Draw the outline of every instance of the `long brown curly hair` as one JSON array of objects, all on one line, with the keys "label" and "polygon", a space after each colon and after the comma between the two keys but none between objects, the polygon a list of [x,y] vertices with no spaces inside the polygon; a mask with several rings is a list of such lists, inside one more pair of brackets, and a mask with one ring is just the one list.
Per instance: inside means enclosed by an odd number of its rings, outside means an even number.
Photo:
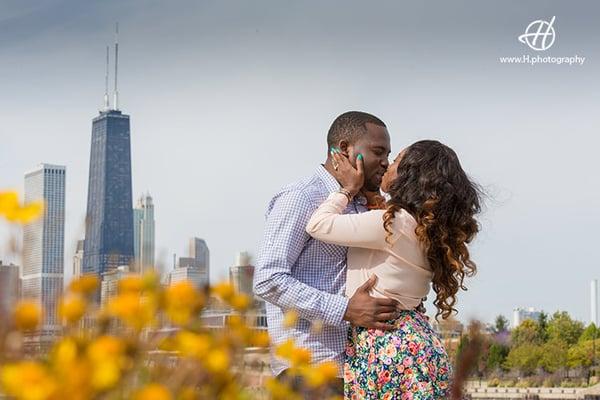
[{"label": "long brown curly hair", "polygon": [[393,235],[392,225],[396,211],[403,209],[412,215],[417,222],[416,235],[422,245],[433,274],[432,287],[437,296],[433,304],[437,307],[436,320],[441,315],[444,320],[455,312],[456,296],[459,289],[467,290],[463,283],[465,276],[470,277],[476,273],[476,264],[471,260],[468,245],[479,231],[479,225],[474,217],[481,211],[480,199],[482,192],[476,184],[472,182],[462,168],[455,152],[447,146],[435,140],[423,140],[413,144],[405,150],[397,168],[397,177],[390,187],[389,191],[390,199],[387,203],[384,218],[384,226],[387,233],[386,241],[390,243]]}]

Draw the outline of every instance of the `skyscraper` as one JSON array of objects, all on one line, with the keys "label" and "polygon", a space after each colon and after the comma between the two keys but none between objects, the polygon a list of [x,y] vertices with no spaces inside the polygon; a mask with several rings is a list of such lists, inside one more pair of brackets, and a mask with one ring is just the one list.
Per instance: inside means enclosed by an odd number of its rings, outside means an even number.
[{"label": "skyscraper", "polygon": [[42,164],[25,175],[25,201],[45,200],[44,217],[24,226],[23,234],[22,297],[38,301],[44,309],[42,329],[42,335],[50,334],[62,328],[56,314],[56,304],[63,291],[64,259],[65,190],[66,167],[48,164]]},{"label": "skyscraper", "polygon": [[84,246],[84,240],[78,240],[77,243],[76,251],[73,257],[73,268],[72,275],[73,273],[73,278],[77,278],[81,276],[82,272],[82,266]]},{"label": "skyscraper", "polygon": [[8,317],[13,310],[16,303],[20,296],[20,277],[19,266],[12,264],[3,264],[2,260],[0,260],[0,316],[1,320],[6,321]]},{"label": "skyscraper", "polygon": [[119,266],[131,264],[134,256],[132,190],[130,141],[130,117],[122,113],[118,108],[117,74],[118,44],[115,42],[115,84],[113,109],[108,102],[108,57],[104,108],[94,120],[93,118],[88,190],[86,226],[82,274],[97,274],[100,279],[102,274]]},{"label": "skyscraper", "polygon": [[205,274],[207,284],[209,281],[209,274],[210,254],[208,246],[204,240],[196,237],[190,239],[189,248],[189,256],[195,260],[195,268],[201,271]]},{"label": "skyscraper", "polygon": [[198,238],[191,238],[189,244],[189,257],[180,257],[179,262],[169,274],[168,283],[172,284],[184,280],[192,281],[197,287],[203,287],[209,284],[209,250],[205,240]]},{"label": "skyscraper", "polygon": [[134,220],[133,224],[134,234],[134,247],[135,271],[143,273],[146,269],[155,267],[155,232],[154,207],[152,198],[148,193],[138,199],[137,205],[133,210],[133,214]]},{"label": "skyscraper", "polygon": [[236,292],[248,295],[248,296],[253,297],[253,288],[254,266],[251,265],[251,260],[250,255],[246,252],[241,252],[236,255],[235,265],[230,267],[230,281]]}]

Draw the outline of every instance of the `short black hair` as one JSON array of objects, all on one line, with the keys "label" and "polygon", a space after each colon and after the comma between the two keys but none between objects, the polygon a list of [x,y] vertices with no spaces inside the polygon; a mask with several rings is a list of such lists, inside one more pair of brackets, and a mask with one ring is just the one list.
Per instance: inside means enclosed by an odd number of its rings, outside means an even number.
[{"label": "short black hair", "polygon": [[367,132],[366,124],[371,123],[382,127],[386,127],[385,123],[377,117],[368,113],[357,111],[348,111],[338,116],[333,122],[328,132],[327,140],[329,148],[337,145],[341,140],[346,140],[351,143],[352,143],[359,137],[363,135]]}]

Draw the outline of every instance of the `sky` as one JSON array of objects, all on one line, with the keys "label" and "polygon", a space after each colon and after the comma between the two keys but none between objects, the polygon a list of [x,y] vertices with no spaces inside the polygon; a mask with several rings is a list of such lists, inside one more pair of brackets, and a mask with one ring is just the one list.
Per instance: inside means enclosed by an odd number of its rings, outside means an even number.
[{"label": "sky", "polygon": [[[42,162],[67,166],[65,272],[69,280],[76,241],[83,238],[92,118],[98,115],[104,92],[105,46],[113,43],[115,21],[120,22],[119,86],[121,110],[131,116],[133,198],[149,191],[155,202],[157,259],[170,269],[174,253],[184,257],[191,236],[204,237],[211,249],[211,281],[223,280],[238,251],[258,252],[268,200],[282,186],[313,173],[326,156],[326,133],[333,119],[342,112],[356,110],[371,112],[386,122],[392,138],[393,157],[404,147],[421,138],[438,139],[456,150],[466,171],[487,190],[486,208],[480,217],[482,230],[471,249],[479,274],[467,281],[468,291],[458,294],[459,319],[491,320],[500,313],[510,318],[515,307],[534,307],[551,313],[561,309],[588,323],[590,311],[590,279],[600,278],[600,262],[597,257],[600,187],[595,171],[599,171],[600,83],[598,59],[600,54],[600,3],[593,1],[377,1],[170,1],[0,0],[0,188],[23,190],[24,173]],[[546,51],[533,51],[517,39],[534,19],[550,20],[555,15],[555,44]],[[577,55],[586,58],[583,65],[501,64],[498,58],[523,55],[560,57]],[[20,263],[7,249],[10,235],[21,235],[15,228],[0,224],[0,259]]]}]

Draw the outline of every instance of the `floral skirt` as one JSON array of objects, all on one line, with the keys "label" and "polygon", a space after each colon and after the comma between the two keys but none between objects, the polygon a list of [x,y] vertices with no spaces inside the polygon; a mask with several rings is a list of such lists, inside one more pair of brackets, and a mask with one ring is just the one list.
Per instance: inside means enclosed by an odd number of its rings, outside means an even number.
[{"label": "floral skirt", "polygon": [[398,319],[391,321],[397,328],[392,331],[385,331],[355,327],[350,328],[344,368],[344,390],[346,399],[425,400],[447,399],[450,394],[451,363],[442,342],[424,315],[416,311],[402,311]]}]

